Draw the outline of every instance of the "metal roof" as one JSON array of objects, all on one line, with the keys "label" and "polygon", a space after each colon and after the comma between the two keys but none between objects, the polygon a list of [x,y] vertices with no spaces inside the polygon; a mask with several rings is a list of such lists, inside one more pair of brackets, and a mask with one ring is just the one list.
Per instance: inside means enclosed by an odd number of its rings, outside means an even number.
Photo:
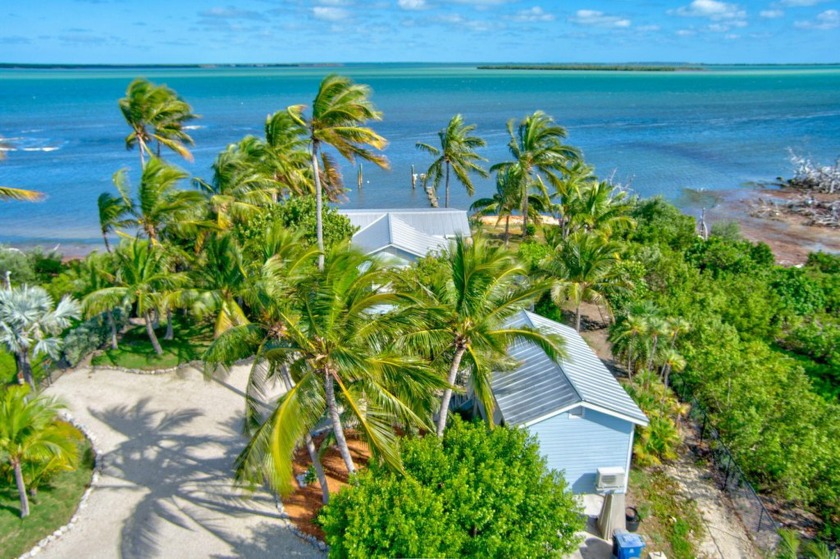
[{"label": "metal roof", "polygon": [[469,237],[471,233],[466,211],[457,209],[435,208],[407,209],[340,209],[339,213],[348,217],[354,226],[364,229],[388,214],[402,221],[422,233],[433,236],[450,238],[460,235]]},{"label": "metal roof", "polygon": [[559,363],[550,360],[540,348],[529,342],[516,342],[509,349],[509,355],[521,364],[514,371],[493,373],[492,389],[500,411],[506,423],[516,425],[535,423],[579,405],[617,416],[638,425],[648,425],[648,419],[579,334],[574,329],[527,311],[522,311],[508,321],[508,326],[529,326],[545,332],[557,334],[565,338],[568,357]]},{"label": "metal roof", "polygon": [[352,239],[353,244],[357,246],[369,254],[376,253],[391,246],[419,257],[425,256],[431,252],[447,250],[449,241],[442,237],[438,237],[427,234],[413,227],[401,219],[390,213],[386,213],[356,233]]}]

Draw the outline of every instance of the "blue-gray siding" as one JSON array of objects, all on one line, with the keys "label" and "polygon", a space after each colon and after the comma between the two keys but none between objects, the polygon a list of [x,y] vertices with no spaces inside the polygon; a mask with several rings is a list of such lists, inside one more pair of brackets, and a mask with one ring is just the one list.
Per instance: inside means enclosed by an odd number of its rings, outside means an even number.
[{"label": "blue-gray siding", "polygon": [[586,408],[582,417],[573,418],[567,413],[562,413],[540,422],[529,426],[528,430],[538,438],[541,452],[547,459],[550,468],[564,471],[566,479],[575,494],[595,493],[596,472],[599,467],[620,467],[626,470],[629,450],[632,443],[633,423]]}]

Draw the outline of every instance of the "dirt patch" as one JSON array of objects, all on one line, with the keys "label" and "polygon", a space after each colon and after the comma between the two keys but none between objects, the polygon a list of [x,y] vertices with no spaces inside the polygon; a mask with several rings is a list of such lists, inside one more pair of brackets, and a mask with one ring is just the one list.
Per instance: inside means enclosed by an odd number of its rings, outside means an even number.
[{"label": "dirt patch", "polygon": [[[289,498],[283,499],[283,507],[290,520],[295,524],[298,529],[323,541],[325,533],[315,524],[314,520],[322,506],[322,495],[320,486],[317,481],[298,488]],[[326,476],[330,494],[335,494],[348,483],[348,474],[344,462],[337,449],[333,446],[326,450],[321,459]],[[357,470],[366,466],[370,456],[370,452],[366,444],[355,433],[347,432],[348,445]],[[294,472],[296,477],[305,474],[311,464],[307,450],[304,446],[295,453],[294,462]],[[320,445],[323,440],[323,436],[316,439],[316,445]]]}]

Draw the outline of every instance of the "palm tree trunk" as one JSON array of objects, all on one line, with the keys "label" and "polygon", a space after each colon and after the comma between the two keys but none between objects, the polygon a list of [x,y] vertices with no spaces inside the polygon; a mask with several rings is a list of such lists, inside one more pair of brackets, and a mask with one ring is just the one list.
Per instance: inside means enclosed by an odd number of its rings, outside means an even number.
[{"label": "palm tree trunk", "polygon": [[448,161],[446,163],[445,190],[445,208],[449,208],[450,196],[450,187],[449,183],[450,173],[450,165]]},{"label": "palm tree trunk", "polygon": [[504,235],[504,244],[506,248],[509,246],[509,229],[510,215],[506,216]]},{"label": "palm tree trunk", "polygon": [[322,204],[322,187],[320,179],[319,166],[317,158],[318,148],[317,142],[313,141],[311,152],[311,162],[314,178],[316,190],[316,232],[317,244],[319,252],[318,261],[318,267],[319,271],[324,271],[324,246],[323,237]]},{"label": "palm tree trunk", "polygon": [[109,241],[107,237],[107,234],[104,230],[102,234],[107,253],[111,253],[112,252],[111,247]]},{"label": "palm tree trunk", "polygon": [[147,311],[144,316],[147,333],[150,340],[152,344],[153,348],[157,355],[162,355],[163,352],[159,342],[155,334],[150,314]]},{"label": "palm tree trunk", "polygon": [[527,182],[525,189],[523,193],[523,209],[522,236],[523,240],[527,235],[527,228],[528,218],[529,204],[527,188]]},{"label": "palm tree trunk", "polygon": [[29,514],[29,503],[24,480],[20,460],[13,462],[16,485],[19,493],[21,513],[21,518],[26,518]]},{"label": "palm tree trunk", "polygon": [[165,335],[163,340],[170,340],[174,339],[174,332],[173,327],[172,314],[171,309],[167,308],[166,312],[167,318],[167,327]]},{"label": "palm tree trunk", "polygon": [[[452,387],[445,390],[442,398],[437,427],[437,436],[442,438],[446,425],[449,406],[453,391]],[[447,381],[450,386],[454,385],[460,366],[461,361],[466,351],[466,347],[459,346],[456,351],[451,365]]]},{"label": "palm tree trunk", "polygon": [[576,330],[579,334],[580,331],[581,321],[581,305],[579,302],[576,306]]},{"label": "palm tree trunk", "polygon": [[308,452],[317,476],[322,493],[322,504],[328,504],[330,495],[326,476],[318,454],[318,451],[310,434],[306,433],[305,440]]},{"label": "palm tree trunk", "polygon": [[33,394],[36,390],[36,387],[33,373],[28,354],[25,349],[24,352],[16,355],[18,371],[18,381],[20,385],[26,383],[31,387]]},{"label": "palm tree trunk", "polygon": [[325,377],[325,388],[326,398],[328,405],[328,411],[331,421],[338,449],[344,461],[349,473],[355,473],[355,468],[345,436],[338,409],[337,402],[335,396],[334,380],[332,376],[328,371],[324,371]]},{"label": "palm tree trunk", "polygon": [[[329,500],[329,489],[325,473],[316,447],[310,433],[305,434],[305,441],[309,455],[316,473],[322,493],[322,500],[323,504],[327,504]],[[287,365],[281,366],[281,375],[287,390],[291,390],[294,386],[294,382],[290,374]]]},{"label": "palm tree trunk", "polygon": [[109,325],[111,333],[111,348],[116,350],[118,348],[118,344],[116,326],[115,320],[113,315],[113,311],[107,311],[107,318]]},{"label": "palm tree trunk", "polygon": [[651,370],[653,366],[653,362],[655,358],[657,348],[658,340],[658,336],[654,336],[653,340],[653,344],[646,368],[649,370]]}]

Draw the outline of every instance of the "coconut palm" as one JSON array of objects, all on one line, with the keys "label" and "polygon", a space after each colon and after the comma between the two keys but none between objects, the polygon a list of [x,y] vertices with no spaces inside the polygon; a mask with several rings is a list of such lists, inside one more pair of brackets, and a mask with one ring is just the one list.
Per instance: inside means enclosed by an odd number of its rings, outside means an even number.
[{"label": "coconut palm", "polygon": [[137,239],[131,239],[123,242],[115,251],[116,271],[109,279],[112,287],[105,287],[94,292],[85,297],[83,304],[88,315],[98,314],[118,307],[135,309],[136,315],[144,320],[148,337],[156,354],[161,355],[163,352],[154,330],[152,315],[166,308],[166,298],[177,296],[186,280],[185,274],[178,272],[172,272],[169,263],[169,256],[163,251],[154,249],[148,241]]},{"label": "coconut palm", "polygon": [[687,364],[685,358],[675,350],[672,348],[665,348],[661,353],[660,358],[661,370],[660,374],[663,382],[667,387],[669,384],[669,377],[671,372],[679,372],[683,371]]},{"label": "coconut palm", "polygon": [[156,85],[143,78],[137,78],[128,86],[125,97],[119,100],[119,107],[132,132],[125,139],[127,149],[132,149],[135,145],[139,147],[141,166],[145,167],[145,156],[153,154],[150,145],[153,141],[158,143],[156,154],[160,157],[160,146],[163,145],[192,162],[192,155],[185,145],[194,143],[192,139],[184,130],[184,124],[196,118],[189,104],[178,96],[176,92],[164,85]]},{"label": "coconut palm", "polygon": [[540,110],[524,118],[517,124],[515,119],[508,120],[507,127],[510,138],[508,147],[513,160],[497,164],[491,167],[491,171],[514,167],[518,168],[520,181],[523,221],[523,237],[527,234],[529,196],[525,194],[537,186],[544,196],[548,195],[543,178],[556,187],[561,181],[561,176],[567,164],[579,158],[579,154],[576,149],[563,143],[567,135],[566,129],[556,124],[550,116]]},{"label": "coconut palm", "polygon": [[[381,114],[370,101],[370,90],[368,86],[353,83],[349,78],[332,74],[325,77],[313,102],[311,115],[308,120],[303,116],[304,105],[290,106],[287,110],[293,121],[306,129],[309,137],[311,166],[315,184],[317,245],[322,254],[319,258],[319,268],[323,268],[324,258],[322,202],[322,162],[329,159],[319,161],[323,145],[329,145],[349,161],[357,158],[372,162],[382,168],[389,168],[386,157],[373,153],[368,147],[382,150],[388,142],[364,124],[370,120],[381,120]],[[331,165],[331,169],[337,173],[337,168]]]},{"label": "coconut palm", "polygon": [[421,301],[417,314],[428,313],[430,317],[430,327],[417,329],[406,336],[409,345],[426,347],[424,352],[447,362],[447,384],[442,397],[436,432],[442,437],[446,425],[449,405],[459,373],[468,374],[469,387],[486,409],[488,419],[492,417],[495,405],[490,387],[492,371],[495,365],[507,360],[507,349],[514,341],[528,341],[537,344],[554,360],[564,356],[563,339],[528,328],[508,326],[509,319],[533,302],[548,286],[544,283],[524,283],[528,271],[503,248],[489,245],[482,237],[474,237],[471,242],[459,236],[450,249],[445,273],[435,277],[426,286],[418,281],[412,286]]},{"label": "coconut palm", "polygon": [[[506,248],[509,244],[510,230],[510,220],[512,213],[523,206],[520,200],[521,193],[517,167],[498,170],[496,180],[496,191],[491,198],[483,198],[475,201],[469,209],[477,215],[498,215],[496,226],[503,219],[505,220],[504,241]],[[543,197],[531,195],[528,205],[531,219],[539,219],[539,213],[545,209]]]},{"label": "coconut palm", "polygon": [[74,299],[64,296],[56,306],[49,294],[42,287],[23,286],[0,290],[0,344],[4,345],[15,358],[19,383],[28,383],[32,389],[36,390],[30,358],[45,354],[54,359],[59,359],[62,342],[58,335],[70,325],[72,320],[80,317],[80,306]]},{"label": "coconut palm", "polygon": [[58,461],[65,469],[73,469],[78,460],[78,449],[72,428],[66,423],[59,422],[57,414],[64,406],[52,398],[41,396],[29,397],[29,386],[5,388],[0,394],[0,457],[12,467],[20,500],[21,518],[27,517],[30,511],[24,474],[24,466]]},{"label": "coconut palm", "polygon": [[634,314],[629,314],[620,318],[610,329],[609,340],[613,345],[613,350],[616,355],[626,355],[628,376],[632,379],[635,368],[635,360],[645,355],[647,351],[644,346],[647,340],[648,323],[645,316]]},{"label": "coconut palm", "polygon": [[101,232],[107,252],[112,252],[108,238],[108,234],[115,231],[118,228],[124,227],[127,223],[124,217],[128,212],[129,208],[121,197],[116,197],[109,193],[103,193],[98,197],[97,202]]},{"label": "coconut palm", "polygon": [[427,180],[437,189],[442,178],[445,182],[445,207],[449,208],[450,196],[450,171],[454,172],[456,178],[466,189],[469,196],[474,195],[474,187],[469,174],[475,173],[482,177],[488,177],[488,172],[477,163],[486,160],[478,155],[475,150],[486,146],[486,142],[478,136],[473,135],[476,125],[465,125],[461,114],[455,114],[446,127],[438,132],[440,148],[425,143],[417,142],[416,147],[432,155],[435,159],[426,172]]},{"label": "coconut palm", "polygon": [[633,207],[632,202],[628,200],[625,192],[617,190],[615,186],[605,181],[588,183],[577,191],[576,196],[571,197],[568,207],[566,217],[569,231],[582,230],[590,232],[596,231],[606,237],[610,237],[617,230],[634,227],[637,222],[629,215]]},{"label": "coconut palm", "polygon": [[237,463],[241,477],[265,477],[283,495],[291,490],[291,460],[294,449],[326,414],[340,453],[349,472],[355,471],[344,431],[342,412],[354,420],[375,455],[398,470],[401,466],[394,423],[428,426],[424,416],[431,392],[444,383],[421,362],[395,350],[392,339],[400,332],[417,324],[413,313],[401,312],[395,307],[403,298],[398,292],[381,288],[385,273],[379,263],[345,246],[332,249],[326,258],[324,271],[298,283],[290,295],[288,278],[272,283],[270,268],[262,286],[265,298],[260,312],[263,322],[235,327],[221,335],[207,351],[207,362],[228,364],[244,355],[255,354],[258,361],[269,364],[261,378],[254,379],[254,394],[260,393],[259,386],[267,377],[288,373],[290,389],[276,402],[273,413],[257,430]]},{"label": "coconut palm", "polygon": [[178,168],[167,164],[157,157],[152,157],[143,169],[137,195],[137,201],[133,201],[126,168],[114,174],[113,181],[120,194],[125,208],[124,213],[129,216],[121,222],[125,225],[135,227],[156,245],[160,243],[162,236],[167,233],[189,232],[210,225],[203,221],[202,209],[205,198],[200,192],[192,190],[187,191],[178,189],[177,184],[188,176],[186,172]]},{"label": "coconut palm", "polygon": [[554,206],[557,216],[563,239],[567,238],[571,232],[570,227],[572,212],[572,206],[580,196],[581,192],[597,180],[593,167],[587,164],[582,160],[575,160],[567,166],[560,181],[554,185],[553,199],[558,200]]},{"label": "coconut palm", "polygon": [[616,272],[615,264],[619,261],[618,245],[595,235],[579,232],[572,235],[556,249],[555,253],[546,261],[545,270],[554,281],[551,292],[552,299],[558,306],[567,301],[574,305],[576,318],[575,327],[579,333],[581,318],[581,305],[584,301],[606,306],[609,312],[609,306],[605,294],[607,288],[613,286],[626,286],[626,282]]}]

